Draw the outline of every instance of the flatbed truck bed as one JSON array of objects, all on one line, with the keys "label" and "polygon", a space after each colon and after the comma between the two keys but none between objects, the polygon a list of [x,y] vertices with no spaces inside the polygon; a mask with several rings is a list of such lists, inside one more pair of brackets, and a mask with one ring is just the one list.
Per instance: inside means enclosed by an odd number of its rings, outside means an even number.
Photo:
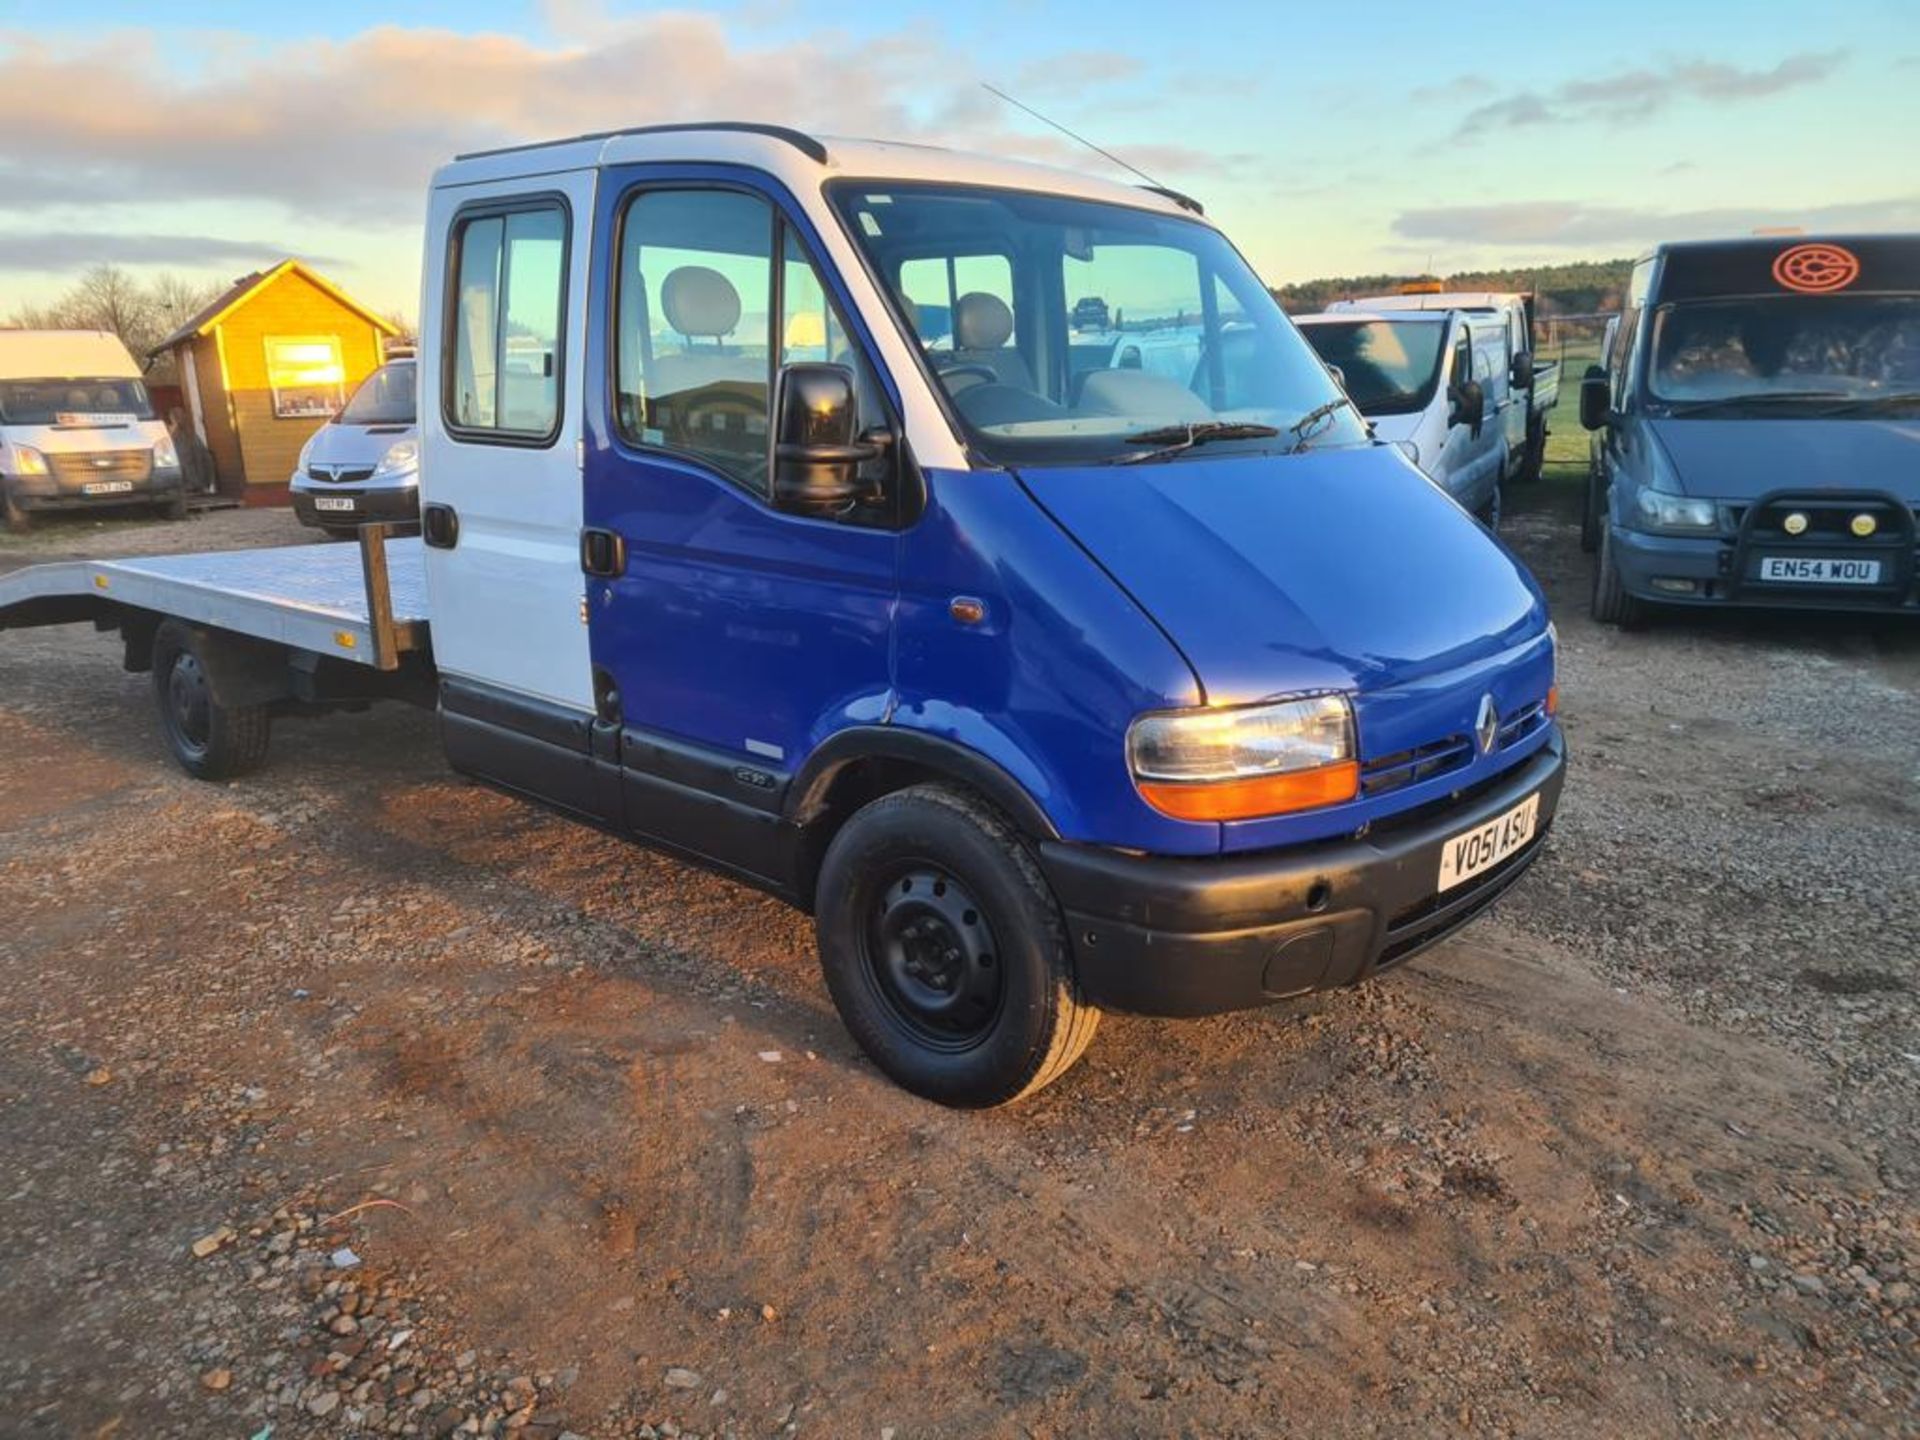
[{"label": "flatbed truck bed", "polygon": [[364,535],[357,546],[318,544],[108,560],[62,561],[29,566],[0,578],[0,629],[86,620],[116,620],[124,610],[177,619],[223,632],[382,670],[396,669],[403,654],[430,654],[428,599],[421,543],[416,537],[390,541],[378,533]]}]

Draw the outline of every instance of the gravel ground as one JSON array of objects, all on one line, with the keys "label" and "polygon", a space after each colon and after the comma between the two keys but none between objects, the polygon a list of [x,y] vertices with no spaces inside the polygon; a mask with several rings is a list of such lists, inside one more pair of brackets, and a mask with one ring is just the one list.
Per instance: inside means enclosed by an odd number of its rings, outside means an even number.
[{"label": "gravel ground", "polygon": [[[1574,771],[1549,853],[1494,916],[1378,985],[1264,1012],[1182,1024],[1110,1016],[1083,1066],[1027,1106],[983,1116],[939,1112],[893,1090],[857,1055],[826,1004],[806,923],[768,900],[449,777],[428,715],[397,709],[280,725],[270,771],[239,786],[195,785],[162,759],[144,684],[85,626],[0,636],[0,1251],[0,1433],[54,1437],[427,1435],[1031,1437],[1322,1434],[1918,1434],[1915,1168],[1920,632],[1850,620],[1711,619],[1616,635],[1584,620],[1585,563],[1556,489],[1521,495],[1509,536],[1555,598]],[[253,512],[133,529],[62,525],[0,545],[0,569],[32,558],[303,539],[286,515]]]}]

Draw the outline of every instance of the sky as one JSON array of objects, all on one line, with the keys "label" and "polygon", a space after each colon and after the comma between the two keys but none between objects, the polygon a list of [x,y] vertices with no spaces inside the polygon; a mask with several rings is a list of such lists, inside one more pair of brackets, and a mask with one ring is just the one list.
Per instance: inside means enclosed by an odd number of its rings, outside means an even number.
[{"label": "sky", "polygon": [[1920,230],[1920,0],[1619,0],[1579,7],[1540,0],[1208,3],[843,0],[826,7],[765,0],[702,8],[643,7],[614,0],[332,0],[322,6],[211,0],[180,6],[75,0],[0,0],[0,313],[50,298],[98,261],[217,282],[296,254],[378,309],[415,313],[426,177],[456,151],[663,121],[750,118],[816,131],[935,142],[1114,174],[1112,166],[984,91],[994,84],[1205,204],[1271,285],[1331,275],[1528,265],[1629,255],[1661,239],[1774,227]]}]

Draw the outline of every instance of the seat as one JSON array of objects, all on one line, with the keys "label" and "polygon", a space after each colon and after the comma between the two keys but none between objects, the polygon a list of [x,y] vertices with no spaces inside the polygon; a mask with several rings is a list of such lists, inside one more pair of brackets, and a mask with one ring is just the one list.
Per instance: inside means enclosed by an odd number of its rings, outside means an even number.
[{"label": "seat", "polygon": [[[940,372],[976,367],[992,371],[997,383],[1036,393],[1035,379],[1023,356],[1008,344],[1014,329],[1014,316],[1007,304],[992,294],[975,291],[961,296],[954,307],[952,328],[955,349],[934,359]],[[965,386],[988,383],[978,376],[958,377]]]},{"label": "seat", "polygon": [[738,291],[722,273],[707,266],[686,265],[669,272],[660,288],[661,311],[668,325],[683,338],[684,347],[676,353],[656,353],[651,364],[646,408],[649,427],[660,431],[670,446],[750,459],[764,456],[768,432],[769,380],[766,356],[745,353],[727,342],[740,322],[742,307]]}]

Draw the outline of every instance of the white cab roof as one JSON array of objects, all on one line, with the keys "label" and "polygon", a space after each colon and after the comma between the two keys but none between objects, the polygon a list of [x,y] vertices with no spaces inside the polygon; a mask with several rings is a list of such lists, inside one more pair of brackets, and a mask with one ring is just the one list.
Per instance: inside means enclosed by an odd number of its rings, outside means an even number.
[{"label": "white cab roof", "polygon": [[814,190],[829,179],[846,178],[891,182],[933,181],[1026,190],[1118,204],[1200,219],[1167,195],[1145,188],[1039,164],[910,143],[809,136],[774,128],[718,125],[647,128],[462,156],[435,172],[436,189],[647,161],[741,165],[773,176],[795,191]]},{"label": "white cab roof", "polygon": [[66,331],[0,330],[0,380],[91,378],[138,378],[142,373],[120,338],[108,331]]},{"label": "white cab roof", "polygon": [[[1349,324],[1363,322],[1390,323],[1443,323],[1452,317],[1452,311],[1424,311],[1412,313],[1382,313],[1358,309],[1337,309],[1331,307],[1326,312],[1292,317],[1297,326],[1311,326],[1336,323]],[[1346,302],[1334,302],[1336,306]]]},{"label": "white cab roof", "polygon": [[1352,309],[1379,311],[1458,310],[1479,311],[1503,310],[1524,305],[1526,297],[1518,293],[1486,292],[1445,292],[1441,293],[1363,297],[1333,302],[1328,306],[1329,311]]}]

